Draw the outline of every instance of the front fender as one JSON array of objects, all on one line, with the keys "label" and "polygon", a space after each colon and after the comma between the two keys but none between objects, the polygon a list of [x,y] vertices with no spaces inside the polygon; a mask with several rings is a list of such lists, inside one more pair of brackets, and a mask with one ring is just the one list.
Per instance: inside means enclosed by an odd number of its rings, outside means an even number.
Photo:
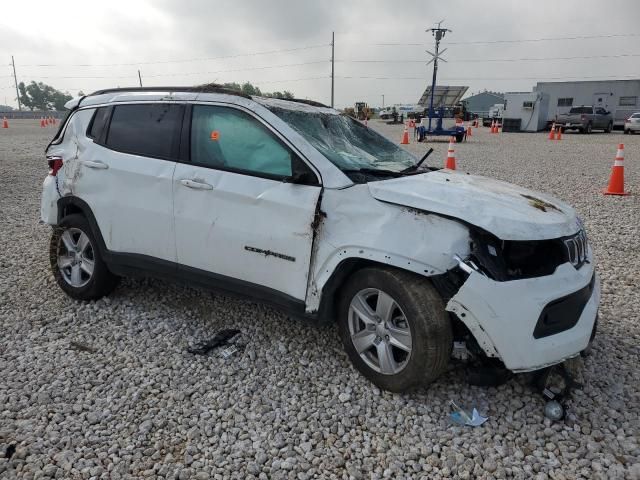
[{"label": "front fender", "polygon": [[413,209],[379,201],[371,196],[367,185],[359,185],[343,190],[325,190],[322,200],[321,210],[324,214],[314,231],[315,236],[306,302],[308,313],[317,311],[321,303],[323,290],[340,264],[348,260],[364,260],[403,269],[424,276],[439,275],[454,267],[456,263],[453,257],[457,254],[464,256],[469,253],[469,229],[461,222]]}]

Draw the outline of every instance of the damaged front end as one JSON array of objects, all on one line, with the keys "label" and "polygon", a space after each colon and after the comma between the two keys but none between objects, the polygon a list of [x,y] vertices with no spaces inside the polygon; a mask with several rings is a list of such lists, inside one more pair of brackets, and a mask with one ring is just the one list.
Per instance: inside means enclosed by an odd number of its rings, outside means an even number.
[{"label": "damaged front end", "polygon": [[597,315],[600,293],[599,280],[594,268],[592,252],[583,229],[571,236],[556,239],[531,241],[504,241],[487,232],[477,229],[470,229],[470,253],[463,257],[455,255],[457,266],[433,280],[447,303],[446,309],[454,315],[458,324],[457,332],[463,340],[471,340],[471,351],[501,360],[508,369],[515,372],[532,371],[561,362],[578,354],[587,347],[591,339]]}]

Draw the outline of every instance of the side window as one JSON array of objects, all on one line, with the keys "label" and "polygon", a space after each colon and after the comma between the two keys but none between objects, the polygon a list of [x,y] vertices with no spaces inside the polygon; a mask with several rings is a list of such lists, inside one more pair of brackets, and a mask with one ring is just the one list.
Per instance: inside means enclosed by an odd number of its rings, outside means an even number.
[{"label": "side window", "polygon": [[619,99],[619,106],[636,106],[637,102],[637,96],[621,96]]},{"label": "side window", "polygon": [[569,98],[565,97],[566,98],[558,98],[557,105],[559,107],[571,107],[573,104],[573,98]]},{"label": "side window", "polygon": [[246,113],[231,108],[201,105],[194,105],[191,130],[191,162],[203,166],[250,173],[260,176],[281,178],[292,176],[292,162],[297,161],[297,157],[284,145],[261,123]]},{"label": "side window", "polygon": [[100,139],[108,121],[110,111],[110,107],[100,107],[95,111],[91,121],[88,128],[87,136],[95,140],[99,140]]},{"label": "side window", "polygon": [[145,104],[115,105],[106,139],[106,146],[116,151],[163,159],[177,159],[177,153],[184,109],[182,105],[157,103],[158,104]]}]

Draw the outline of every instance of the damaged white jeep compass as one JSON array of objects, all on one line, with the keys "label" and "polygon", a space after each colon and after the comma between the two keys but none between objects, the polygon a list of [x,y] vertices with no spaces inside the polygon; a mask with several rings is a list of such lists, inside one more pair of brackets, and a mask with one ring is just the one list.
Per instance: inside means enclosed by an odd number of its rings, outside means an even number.
[{"label": "damaged white jeep compass", "polygon": [[344,346],[355,366],[379,387],[399,392],[434,381],[445,369],[457,341],[476,357],[489,358],[515,372],[536,370],[574,357],[587,347],[595,332],[600,289],[587,236],[573,208],[553,198],[492,179],[427,166],[392,142],[349,117],[315,102],[250,97],[213,85],[194,88],[119,89],[99,91],[68,103],[70,113],[46,151],[50,171],[43,184],[41,219],[54,227],[50,245],[51,268],[59,286],[74,299],[91,300],[111,293],[121,275],[151,275],[250,297],[312,319],[337,321]]}]

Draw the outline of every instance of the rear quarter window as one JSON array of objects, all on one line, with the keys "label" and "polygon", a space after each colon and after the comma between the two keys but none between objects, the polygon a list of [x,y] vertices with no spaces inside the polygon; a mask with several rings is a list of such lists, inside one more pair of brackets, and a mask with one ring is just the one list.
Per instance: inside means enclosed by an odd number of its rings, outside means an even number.
[{"label": "rear quarter window", "polygon": [[126,153],[157,158],[177,160],[178,156],[178,148],[184,109],[182,105],[163,103],[156,104],[144,104],[116,105],[113,111],[106,140],[106,146],[110,149]]},{"label": "rear quarter window", "polygon": [[87,131],[87,136],[92,139],[97,140],[101,139],[109,118],[110,108],[108,107],[99,107],[95,112],[92,118]]}]

